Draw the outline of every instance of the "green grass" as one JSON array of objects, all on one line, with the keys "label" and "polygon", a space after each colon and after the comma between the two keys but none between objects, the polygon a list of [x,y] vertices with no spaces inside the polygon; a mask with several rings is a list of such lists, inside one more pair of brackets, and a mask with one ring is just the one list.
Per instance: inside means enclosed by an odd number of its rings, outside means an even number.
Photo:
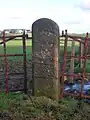
[{"label": "green grass", "polygon": [[[12,40],[6,43],[7,48],[6,51],[7,49],[7,54],[13,54],[17,53],[15,54],[22,53],[23,53],[23,47],[22,40]],[[28,40],[27,42],[26,40],[26,50],[27,54],[30,54],[32,51],[31,52],[32,48],[32,40]],[[68,46],[67,50],[68,54],[71,50],[71,42],[68,42]],[[4,54],[4,52],[3,45],[0,45],[0,54]],[[63,43],[64,43],[62,40],[62,44],[59,45],[61,46],[60,49],[61,53],[63,53]],[[76,41],[76,51],[78,47],[78,44]]]},{"label": "green grass", "polygon": [[0,111],[3,110],[5,110],[9,108],[11,103],[11,101],[16,100],[18,100],[23,97],[24,94],[22,93],[10,93],[10,91],[7,95],[5,92],[1,92],[0,95]]},{"label": "green grass", "polygon": [[[23,45],[22,40],[10,40],[12,41],[8,41],[6,44],[6,50],[7,54],[22,54],[23,52]],[[28,56],[27,55],[27,59],[30,59],[32,51],[32,42],[33,41],[30,40],[26,41],[26,52]],[[4,54],[4,50],[3,45],[0,45],[0,54]],[[8,57],[8,59],[16,59],[21,60],[24,58],[20,57]],[[0,58],[0,59],[4,59],[2,58]]]},{"label": "green grass", "polygon": [[[13,41],[9,41],[6,43],[7,49],[7,54],[8,54],[15,53],[13,54],[18,53],[23,53],[23,47],[22,40],[11,40]],[[26,43],[27,55],[29,52],[29,50],[32,46],[32,41],[28,40],[30,41],[26,41]],[[0,46],[0,53],[3,54],[4,52],[3,46],[1,44]]]},{"label": "green grass", "polygon": [[31,98],[24,94],[20,93],[10,93],[7,95],[4,93],[0,93],[0,120],[89,120],[90,118],[90,105],[84,101],[80,101],[73,98],[65,98],[59,101],[57,101],[50,99],[46,97],[32,97],[31,95]]}]

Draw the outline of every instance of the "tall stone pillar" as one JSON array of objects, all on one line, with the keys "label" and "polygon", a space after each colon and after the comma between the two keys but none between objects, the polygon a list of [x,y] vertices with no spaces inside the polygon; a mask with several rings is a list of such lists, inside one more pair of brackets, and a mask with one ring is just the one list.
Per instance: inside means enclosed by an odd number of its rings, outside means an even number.
[{"label": "tall stone pillar", "polygon": [[59,33],[59,28],[58,26],[55,22],[51,20],[46,18],[42,18],[34,22],[32,26],[32,71],[33,89],[33,94],[36,96],[46,96],[55,100],[58,100],[59,98],[59,65],[59,48],[60,44]]}]

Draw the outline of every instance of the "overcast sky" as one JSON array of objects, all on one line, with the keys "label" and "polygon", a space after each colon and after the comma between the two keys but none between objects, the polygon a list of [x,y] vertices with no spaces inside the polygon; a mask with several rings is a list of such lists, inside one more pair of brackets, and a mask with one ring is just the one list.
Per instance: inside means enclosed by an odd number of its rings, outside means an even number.
[{"label": "overcast sky", "polygon": [[0,29],[18,28],[32,29],[31,28],[31,26],[34,21],[40,18],[49,18],[55,21],[59,26],[61,30],[64,29],[68,29],[68,32],[74,32],[79,33],[88,32],[86,31],[90,32],[90,0],[0,0]]}]

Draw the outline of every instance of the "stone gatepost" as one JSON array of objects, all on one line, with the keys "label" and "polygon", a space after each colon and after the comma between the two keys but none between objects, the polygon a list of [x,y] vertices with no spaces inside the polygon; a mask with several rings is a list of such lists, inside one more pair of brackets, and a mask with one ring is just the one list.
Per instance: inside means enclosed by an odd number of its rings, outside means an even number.
[{"label": "stone gatepost", "polygon": [[52,99],[57,100],[59,99],[59,90],[60,92],[59,83],[59,48],[60,44],[59,33],[59,28],[57,24],[53,21],[49,19],[45,18],[43,18],[34,22],[32,26],[32,72],[33,88],[33,92],[34,96],[46,96]]}]

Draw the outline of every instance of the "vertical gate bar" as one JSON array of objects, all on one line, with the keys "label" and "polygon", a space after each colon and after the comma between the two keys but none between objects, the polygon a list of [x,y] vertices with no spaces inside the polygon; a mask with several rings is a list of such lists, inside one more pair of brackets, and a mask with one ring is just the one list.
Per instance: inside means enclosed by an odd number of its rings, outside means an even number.
[{"label": "vertical gate bar", "polygon": [[5,29],[3,32],[3,38],[4,50],[4,55],[5,67],[5,73],[6,85],[6,93],[8,93],[8,63],[6,50],[6,44],[5,33]]},{"label": "vertical gate bar", "polygon": [[[83,56],[84,52],[84,46],[80,41],[79,45],[80,43],[79,49],[79,53],[81,57]],[[81,58],[79,59],[80,63],[80,69],[84,68],[83,67],[83,59]]]},{"label": "vertical gate bar", "polygon": [[60,93],[60,98],[62,98],[64,93],[64,78],[66,66],[66,61],[67,49],[67,45],[68,39],[67,30],[65,30],[65,36],[64,49],[64,62],[62,68],[62,74],[61,79],[61,83],[60,88],[61,86]]},{"label": "vertical gate bar", "polygon": [[26,44],[25,33],[25,29],[23,32],[23,62],[24,74],[24,93],[27,93],[27,72],[26,59]]},{"label": "vertical gate bar", "polygon": [[[75,56],[75,39],[73,39],[72,42],[71,54],[70,67],[69,73],[72,74],[74,74],[74,64],[75,58],[71,56]],[[69,78],[69,82],[72,83],[74,82],[74,76],[69,76],[71,77],[67,77]]]},{"label": "vertical gate bar", "polygon": [[83,92],[84,84],[84,80],[86,71],[86,67],[87,57],[88,43],[88,32],[86,35],[85,44],[85,48],[84,53],[85,51],[84,55],[85,59],[84,58],[84,63],[82,77],[83,75],[82,79],[81,88],[81,97],[85,96],[84,95]]},{"label": "vertical gate bar", "polygon": [[79,51],[80,59],[79,57],[80,67],[80,71],[82,67],[82,61],[81,56],[82,56],[81,52],[82,46],[81,48],[82,44],[83,43],[79,42]]}]

